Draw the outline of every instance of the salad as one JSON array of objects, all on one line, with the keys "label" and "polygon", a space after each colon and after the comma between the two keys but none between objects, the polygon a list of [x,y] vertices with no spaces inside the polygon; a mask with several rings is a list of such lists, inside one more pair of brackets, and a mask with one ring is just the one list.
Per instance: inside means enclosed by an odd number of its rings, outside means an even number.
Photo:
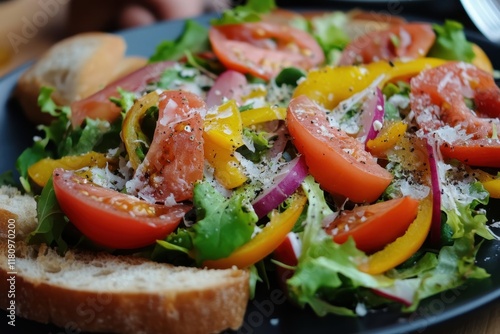
[{"label": "salad", "polygon": [[146,67],[69,106],[58,106],[51,100],[52,87],[43,88],[38,99],[42,110],[53,116],[52,124],[40,126],[41,134],[16,162],[23,190],[37,195],[39,226],[29,237],[29,243],[46,243],[62,254],[73,247],[104,250],[118,254],[132,254],[179,265],[218,268],[248,268],[252,273],[252,286],[275,275],[291,301],[300,307],[311,307],[320,317],[329,313],[357,317],[395,303],[404,312],[415,310],[423,299],[475,279],[487,278],[489,273],[475,264],[475,256],[483,240],[495,240],[485,208],[490,198],[500,197],[498,141],[500,94],[489,59],[479,47],[466,40],[461,24],[449,20],[442,25],[406,22],[397,16],[379,24],[381,28],[368,32],[352,24],[366,14],[360,12],[299,14],[276,9],[273,1],[252,1],[225,12],[207,28],[189,20],[178,40],[161,42]]}]

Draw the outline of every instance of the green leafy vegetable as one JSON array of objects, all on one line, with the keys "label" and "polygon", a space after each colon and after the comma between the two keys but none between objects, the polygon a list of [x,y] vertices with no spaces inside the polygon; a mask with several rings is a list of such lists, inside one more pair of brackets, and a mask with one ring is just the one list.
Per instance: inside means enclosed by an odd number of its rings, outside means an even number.
[{"label": "green leafy vegetable", "polygon": [[305,227],[302,239],[302,252],[300,256],[298,265],[294,274],[287,282],[292,299],[300,306],[310,305],[315,312],[321,316],[331,313],[350,316],[355,316],[354,305],[334,305],[333,301],[347,289],[353,290],[359,287],[373,288],[393,285],[393,280],[387,277],[379,275],[370,275],[362,272],[357,268],[359,261],[366,260],[366,255],[357,249],[352,239],[341,245],[334,243],[331,237],[326,234],[322,227],[323,219],[332,215],[332,211],[327,205],[322,191],[312,178],[308,176],[303,183],[304,190],[308,197],[309,203]]},{"label": "green leafy vegetable", "polygon": [[221,18],[215,19],[210,22],[213,25],[236,24],[248,22],[256,22],[261,20],[261,14],[268,13],[277,7],[274,0],[248,0],[246,4],[244,5],[237,6],[233,9],[224,11]]},{"label": "green leafy vegetable", "polygon": [[298,85],[298,81],[302,78],[306,77],[307,73],[305,72],[301,69],[293,67],[287,67],[289,68],[285,68],[274,78],[276,85],[280,86],[285,84],[290,86],[295,87]]},{"label": "green leafy vegetable", "polygon": [[315,17],[311,21],[311,31],[310,31],[324,51],[328,64],[335,64],[336,59],[339,57],[340,53],[350,41],[349,37],[344,30],[348,20],[346,14],[341,12],[332,12],[334,13]]},{"label": "green leafy vegetable", "polygon": [[228,256],[236,249],[250,240],[254,230],[255,224],[258,219],[250,204],[246,194],[240,192],[236,192],[228,199],[219,193],[212,185],[207,182],[200,182],[195,185],[194,192],[194,202],[196,210],[197,222],[193,225],[192,230],[193,234],[192,239],[197,262],[201,262],[208,259],[220,259]]},{"label": "green leafy vegetable", "polygon": [[434,23],[433,28],[437,36],[434,44],[429,51],[428,56],[451,60],[456,60],[470,62],[474,59],[475,55],[472,48],[472,43],[468,42],[465,35],[462,24],[452,20],[446,20],[443,26]]},{"label": "green leafy vegetable", "polygon": [[68,220],[58,204],[53,187],[52,179],[51,177],[43,189],[41,195],[36,198],[37,204],[37,211],[38,227],[29,235],[28,242],[30,244],[35,244],[46,243],[47,245],[57,247],[58,254],[64,254],[68,248],[68,244],[63,238],[63,232],[68,224]]},{"label": "green leafy vegetable", "polygon": [[186,51],[187,50],[193,53],[198,53],[204,51],[209,50],[208,29],[202,25],[193,20],[187,20],[182,33],[176,40],[170,41],[164,41],[158,45],[154,54],[149,59],[150,62],[156,62],[170,60],[177,60],[183,57]]},{"label": "green leafy vegetable", "polygon": [[127,113],[130,110],[137,98],[136,94],[133,92],[127,91],[119,87],[118,86],[117,90],[120,96],[119,98],[113,97],[110,98],[111,102],[115,103],[117,106],[121,108],[123,115]]},{"label": "green leafy vegetable", "polygon": [[266,137],[267,133],[262,131],[257,131],[247,128],[243,128],[243,135],[247,140],[248,143],[252,143],[252,147],[251,149],[246,145],[241,146],[237,150],[237,152],[243,155],[247,159],[255,163],[260,162],[261,158],[269,149],[272,145]]}]

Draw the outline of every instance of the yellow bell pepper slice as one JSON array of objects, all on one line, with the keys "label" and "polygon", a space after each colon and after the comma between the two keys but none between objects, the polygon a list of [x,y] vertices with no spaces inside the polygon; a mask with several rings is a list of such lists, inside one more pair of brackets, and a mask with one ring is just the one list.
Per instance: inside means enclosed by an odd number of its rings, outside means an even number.
[{"label": "yellow bell pepper slice", "polygon": [[285,239],[287,235],[292,229],[303,210],[305,206],[307,198],[302,192],[298,192],[293,195],[292,200],[289,206],[284,212],[280,213],[273,211],[270,216],[270,222],[252,239],[247,243],[237,249],[228,257],[222,259],[205,261],[203,265],[209,268],[216,268],[220,269],[229,268],[233,266],[240,268],[245,268],[263,259],[274,251]]},{"label": "yellow bell pepper slice", "polygon": [[237,104],[234,100],[230,100],[218,107],[217,111],[213,113],[208,113],[205,118],[204,125],[204,139],[210,139],[210,141],[223,148],[235,150],[237,148],[243,145],[243,138],[242,121]]},{"label": "yellow bell pepper slice", "polygon": [[104,154],[91,151],[92,152],[77,156],[67,156],[57,159],[45,158],[32,165],[28,169],[28,175],[38,186],[44,187],[52,175],[53,171],[57,168],[62,168],[68,170],[77,170],[86,167],[92,167],[96,166],[100,168],[105,167],[108,161]]},{"label": "yellow bell pepper slice", "polygon": [[149,139],[145,135],[141,129],[142,120],[146,112],[150,107],[157,106],[159,101],[159,95],[154,91],[137,100],[132,107],[127,113],[123,122],[121,136],[128,154],[131,165],[135,171],[142,161],[137,152],[141,149],[141,145],[148,144]]},{"label": "yellow bell pepper slice", "polygon": [[471,172],[482,184],[486,191],[488,191],[491,198],[500,198],[500,175],[494,176],[486,172],[479,169],[473,169],[475,170],[471,170]]},{"label": "yellow bell pepper slice", "polygon": [[214,176],[218,182],[220,182],[226,189],[232,189],[241,185],[247,180],[247,176],[243,173],[240,162],[234,157],[234,150],[229,149],[218,146],[216,143],[212,142],[210,138],[206,138],[204,144],[204,154],[205,158],[214,169]]},{"label": "yellow bell pepper slice", "polygon": [[472,60],[472,64],[485,71],[493,74],[494,70],[494,69],[490,60],[482,48],[480,48],[477,44],[473,44],[472,47],[473,51],[475,55],[474,59]]},{"label": "yellow bell pepper slice", "polygon": [[241,113],[241,118],[243,126],[248,127],[256,124],[263,123],[276,120],[285,120],[286,116],[286,108],[273,106],[264,106],[266,107],[257,108],[245,111]]},{"label": "yellow bell pepper slice", "polygon": [[[364,272],[374,275],[381,274],[397,266],[405,261],[413,255],[424,243],[430,231],[432,221],[433,201],[432,191],[430,190],[428,195],[424,198],[420,200],[417,217],[408,228],[405,234],[386,246],[385,248],[369,256],[367,260],[359,265],[359,269]],[[431,189],[430,170],[428,159],[423,158],[428,156],[426,148],[423,145],[411,143],[405,136],[397,145],[402,147],[401,152],[405,158],[405,163],[419,169],[419,175],[421,171],[423,182]]]},{"label": "yellow bell pepper slice", "polygon": [[393,148],[404,135],[408,127],[407,123],[400,121],[385,124],[379,133],[375,138],[370,140],[366,143],[366,147],[369,152],[376,157],[381,157],[385,156],[386,152]]},{"label": "yellow bell pepper slice", "polygon": [[398,79],[413,76],[425,69],[432,68],[444,64],[445,60],[434,58],[419,58],[414,60],[406,62],[399,61],[393,62],[381,61],[359,66],[346,66],[336,67],[328,66],[314,71],[310,71],[305,80],[300,83],[294,92],[294,97],[304,95],[328,109],[333,109],[342,101],[359,92],[366,88],[382,75],[382,79],[379,85],[382,86],[386,83]]}]

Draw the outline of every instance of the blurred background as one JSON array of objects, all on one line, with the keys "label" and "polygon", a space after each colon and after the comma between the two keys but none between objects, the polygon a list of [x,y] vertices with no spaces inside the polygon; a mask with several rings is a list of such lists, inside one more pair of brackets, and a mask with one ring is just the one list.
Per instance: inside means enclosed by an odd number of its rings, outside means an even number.
[{"label": "blurred background", "polygon": [[[174,19],[194,16],[209,12],[220,11],[229,6],[243,4],[244,0],[154,0],[0,0],[0,78],[22,64],[38,56],[57,40],[75,33],[92,30],[114,31],[134,26],[149,24],[159,20]],[[460,21],[469,29],[476,29],[465,13],[459,0],[390,0],[386,1],[368,0],[360,1],[338,0],[277,0],[277,5],[284,8],[305,9],[329,9],[348,10],[356,7],[388,14],[401,15],[411,19],[421,19],[441,21],[449,17]]]}]

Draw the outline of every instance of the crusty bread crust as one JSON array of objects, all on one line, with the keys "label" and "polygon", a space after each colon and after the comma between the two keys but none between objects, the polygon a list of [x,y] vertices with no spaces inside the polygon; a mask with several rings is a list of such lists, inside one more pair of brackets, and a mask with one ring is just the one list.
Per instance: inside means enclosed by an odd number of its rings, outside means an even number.
[{"label": "crusty bread crust", "polygon": [[[66,253],[64,257],[59,256],[55,250],[44,245],[27,245],[23,240],[16,240],[15,276],[16,294],[16,315],[42,323],[52,323],[63,328],[88,332],[132,333],[216,333],[229,328],[238,329],[242,324],[249,296],[249,272],[240,269],[212,270],[172,266],[133,256],[116,256],[106,253],[73,250]],[[2,225],[0,244],[0,291],[8,291],[9,277],[8,259],[7,232]],[[10,301],[6,292],[0,295],[0,308],[6,310]],[[10,212],[6,216],[17,220],[20,215]],[[0,188],[0,195],[5,193],[6,188]]]},{"label": "crusty bread crust", "polygon": [[87,97],[101,89],[109,83],[137,69],[146,63],[146,59],[139,57],[124,58],[126,46],[125,40],[117,35],[99,32],[93,32],[79,34],[60,41],[54,45],[32,66],[21,76],[15,90],[15,94],[28,119],[36,123],[46,123],[51,119],[50,115],[41,113],[37,104],[37,100],[41,87],[46,86],[54,87],[55,91],[52,95],[54,102],[59,105],[68,105],[72,102]]}]

